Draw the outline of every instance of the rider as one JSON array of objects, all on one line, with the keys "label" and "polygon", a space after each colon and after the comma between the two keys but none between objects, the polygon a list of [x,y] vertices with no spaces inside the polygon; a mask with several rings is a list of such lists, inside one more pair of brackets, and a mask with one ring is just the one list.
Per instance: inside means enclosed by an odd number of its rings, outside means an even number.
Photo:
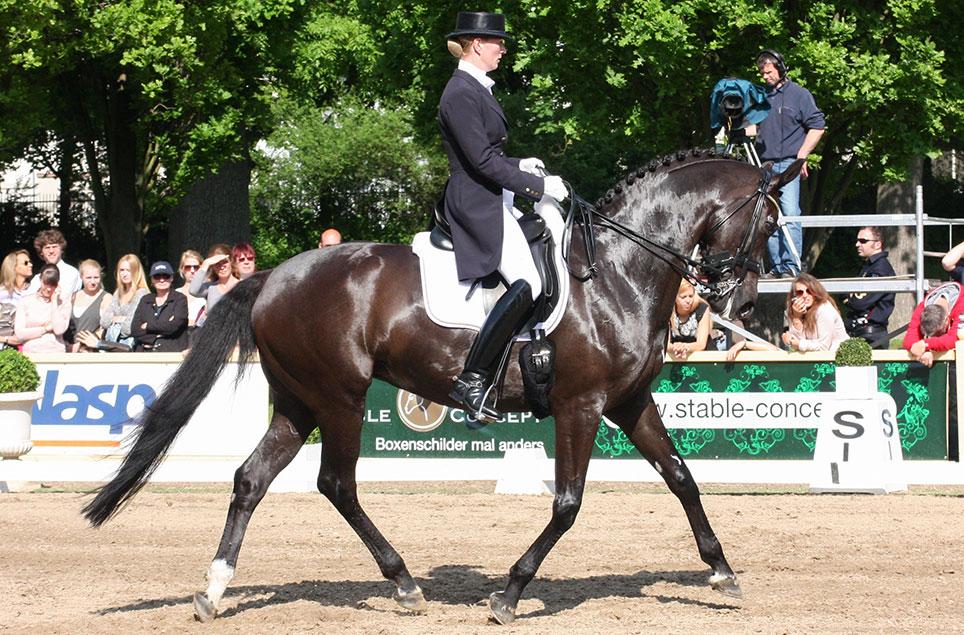
[{"label": "rider", "polygon": [[459,12],[455,31],[447,35],[449,53],[459,59],[458,67],[447,84],[439,103],[439,122],[443,146],[449,160],[450,174],[444,197],[444,213],[451,229],[459,281],[473,281],[499,271],[509,288],[489,313],[469,351],[463,371],[456,379],[450,397],[481,419],[498,419],[500,414],[485,402],[502,357],[516,331],[530,318],[536,302],[542,292],[542,285],[526,240],[513,212],[514,193],[536,200],[545,195],[561,201],[568,195],[560,176],[539,176],[544,165],[538,158],[517,159],[505,156],[504,145],[507,140],[507,124],[504,114],[491,92],[494,82],[485,74],[496,69],[505,50],[505,20],[502,14],[479,12]]}]

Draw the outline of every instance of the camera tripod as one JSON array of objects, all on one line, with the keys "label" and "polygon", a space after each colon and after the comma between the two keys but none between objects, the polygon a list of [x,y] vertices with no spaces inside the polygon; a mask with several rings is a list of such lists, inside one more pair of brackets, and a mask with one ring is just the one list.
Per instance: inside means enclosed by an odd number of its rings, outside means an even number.
[{"label": "camera tripod", "polygon": [[745,128],[741,128],[733,129],[724,125],[723,131],[725,142],[725,152],[737,155],[742,154],[746,157],[747,161],[753,165],[760,167],[761,162],[755,149],[753,141],[746,133]]},{"label": "camera tripod", "polygon": [[[725,152],[745,156],[748,162],[757,167],[763,167],[756,150],[752,138],[747,135],[745,128],[732,128],[733,121],[729,121],[722,126],[718,139],[722,137]],[[799,270],[801,266],[801,258],[793,241],[781,210],[778,216],[779,231],[782,233]]]}]

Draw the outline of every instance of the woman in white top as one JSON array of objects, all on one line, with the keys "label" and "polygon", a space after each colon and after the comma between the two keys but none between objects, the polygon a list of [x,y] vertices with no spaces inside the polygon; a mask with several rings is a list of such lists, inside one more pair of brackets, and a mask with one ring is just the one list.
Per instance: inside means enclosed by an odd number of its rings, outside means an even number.
[{"label": "woman in white top", "polygon": [[65,353],[65,345],[63,334],[67,328],[70,316],[70,300],[63,295],[58,288],[60,281],[60,272],[55,264],[45,264],[38,275],[39,285],[37,292],[25,297],[18,306],[15,318],[15,335],[23,343],[22,348],[23,353]]},{"label": "woman in white top", "polygon": [[134,311],[142,296],[149,293],[142,265],[138,257],[133,254],[126,254],[120,258],[117,265],[115,277],[116,285],[115,292],[106,311],[101,314],[100,326],[105,329],[104,340],[133,346],[134,340],[131,334],[131,324]]},{"label": "woman in white top", "polygon": [[[189,291],[192,296],[205,298],[207,302],[205,309],[205,313],[212,310],[221,297],[230,291],[239,281],[232,273],[231,247],[225,244],[216,244],[209,250],[207,258],[202,262],[199,270],[190,284]],[[196,326],[203,326],[203,314]]]},{"label": "woman in white top", "polygon": [[188,301],[188,328],[192,330],[195,326],[200,313],[205,306],[206,302],[205,298],[193,296],[190,292],[190,287],[201,265],[202,257],[197,251],[189,249],[183,252],[180,258],[179,265],[179,272],[185,283],[175,290],[186,296]]},{"label": "woman in white top", "polygon": [[803,273],[794,279],[787,301],[787,309],[788,331],[782,334],[783,341],[791,350],[804,351],[828,351],[835,352],[839,345],[848,338],[843,322],[835,303],[821,283],[813,275]]},{"label": "woman in white top", "polygon": [[17,306],[25,295],[31,278],[33,274],[32,264],[29,254],[26,250],[18,250],[8,254],[4,259],[0,268],[0,349],[6,346],[16,346],[21,343],[14,333],[14,318]]}]

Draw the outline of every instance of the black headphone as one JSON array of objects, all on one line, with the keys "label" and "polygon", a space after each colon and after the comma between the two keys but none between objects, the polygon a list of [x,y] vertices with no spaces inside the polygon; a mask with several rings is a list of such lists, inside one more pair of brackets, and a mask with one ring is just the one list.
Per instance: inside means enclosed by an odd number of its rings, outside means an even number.
[{"label": "black headphone", "polygon": [[762,59],[760,58],[769,57],[775,60],[775,64],[780,76],[780,80],[782,80],[786,77],[788,69],[785,61],[782,55],[777,51],[773,49],[764,49],[757,55],[757,64],[759,65]]}]

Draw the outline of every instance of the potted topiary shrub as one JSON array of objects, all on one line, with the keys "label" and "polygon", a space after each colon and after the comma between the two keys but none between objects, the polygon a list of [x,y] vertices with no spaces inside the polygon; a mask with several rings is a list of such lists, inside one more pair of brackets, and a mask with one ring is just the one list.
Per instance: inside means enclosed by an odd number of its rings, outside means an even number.
[{"label": "potted topiary shrub", "polygon": [[32,446],[30,431],[33,407],[42,394],[37,391],[40,380],[35,364],[28,358],[17,350],[11,348],[0,350],[0,458],[5,459],[16,459],[30,450]]},{"label": "potted topiary shrub", "polygon": [[876,368],[873,364],[872,351],[870,346],[865,340],[858,338],[850,338],[841,343],[836,352],[835,361],[835,377],[837,393],[848,398],[871,397],[877,393],[877,375]]}]

